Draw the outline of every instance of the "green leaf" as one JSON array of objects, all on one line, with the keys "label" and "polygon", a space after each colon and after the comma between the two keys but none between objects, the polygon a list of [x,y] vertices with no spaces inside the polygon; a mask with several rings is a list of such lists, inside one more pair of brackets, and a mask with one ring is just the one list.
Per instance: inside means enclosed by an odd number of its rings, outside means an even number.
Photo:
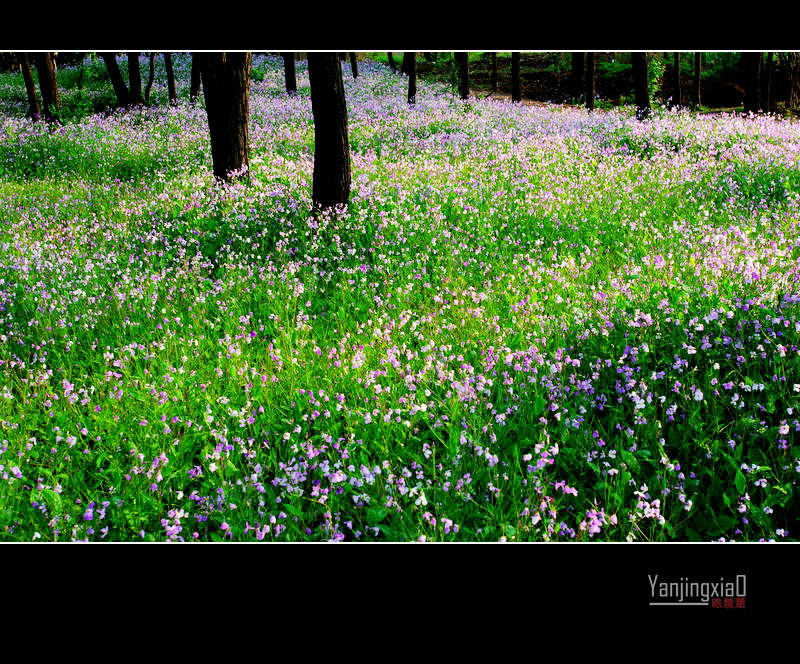
[{"label": "green leaf", "polygon": [[375,507],[371,507],[366,510],[368,520],[370,524],[376,524],[380,522],[385,518],[388,513],[388,510],[384,508]]},{"label": "green leaf", "polygon": [[541,395],[537,395],[533,402],[533,413],[535,417],[540,416],[544,409],[546,402]]},{"label": "green leaf", "polygon": [[746,479],[744,475],[741,470],[737,469],[735,479],[735,483],[737,491],[741,495],[745,493],[746,485]]}]

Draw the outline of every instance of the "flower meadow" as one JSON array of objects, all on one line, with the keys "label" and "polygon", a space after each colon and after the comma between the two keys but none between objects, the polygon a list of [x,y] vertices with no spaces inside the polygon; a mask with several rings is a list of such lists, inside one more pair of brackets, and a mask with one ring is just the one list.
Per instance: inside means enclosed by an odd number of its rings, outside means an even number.
[{"label": "flower meadow", "polygon": [[319,218],[310,214],[314,132],[305,62],[297,62],[299,95],[285,95],[281,58],[257,55],[251,91],[250,182],[222,185],[213,180],[205,110],[188,102],[190,58],[175,56],[180,103],[79,116],[54,128],[27,120],[21,76],[6,75],[0,123],[0,538],[7,541],[429,541],[633,541],[790,541],[800,536],[800,227],[800,130],[795,120],[658,109],[652,119],[638,123],[631,108],[600,111],[473,98],[463,103],[445,86],[419,81],[416,106],[406,104],[406,79],[377,63],[362,62],[357,80],[344,71],[353,171],[350,208]]}]

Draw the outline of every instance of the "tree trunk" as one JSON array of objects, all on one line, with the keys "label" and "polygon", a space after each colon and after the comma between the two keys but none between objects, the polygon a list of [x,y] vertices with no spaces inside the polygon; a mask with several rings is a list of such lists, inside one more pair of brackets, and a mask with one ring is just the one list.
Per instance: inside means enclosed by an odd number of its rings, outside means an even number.
[{"label": "tree trunk", "polygon": [[491,89],[492,93],[497,93],[498,89],[498,80],[497,57],[497,52],[491,52]]},{"label": "tree trunk", "polygon": [[773,94],[773,84],[774,54],[770,51],[766,57],[764,76],[764,84],[762,88],[763,93],[762,102],[762,109],[766,112],[770,113],[774,111]]},{"label": "tree trunk", "polygon": [[252,53],[196,53],[200,70],[209,126],[214,175],[221,180],[229,181],[234,177],[232,172],[237,172],[237,177],[243,176],[249,180],[249,175],[245,169],[249,166],[248,147],[249,101],[249,88]]},{"label": "tree trunk", "polygon": [[786,105],[788,109],[797,109],[800,105],[800,53],[794,52],[788,52],[782,57],[786,78]]},{"label": "tree trunk", "polygon": [[129,105],[130,101],[129,93],[121,75],[119,67],[117,63],[115,53],[104,52],[100,54],[105,63],[119,106],[124,107]]},{"label": "tree trunk", "polygon": [[435,62],[435,58],[433,53],[431,52],[424,52],[423,55],[427,63],[433,63]]},{"label": "tree trunk", "polygon": [[762,57],[761,53],[753,52],[743,52],[741,58],[742,78],[745,90],[745,96],[743,106],[744,113],[758,113],[760,109],[761,85],[760,77],[761,61]]},{"label": "tree trunk", "polygon": [[128,52],[130,98],[130,102],[134,105],[141,104],[143,100],[141,88],[141,75],[139,61],[139,57],[140,53],[136,52]]},{"label": "tree trunk", "polygon": [[150,100],[150,94],[152,86],[154,81],[155,71],[155,59],[156,55],[153,51],[149,55],[149,74],[147,84],[146,84],[144,97],[145,99],[145,103],[149,104]]},{"label": "tree trunk", "polygon": [[47,52],[39,52],[34,55],[34,60],[37,70],[39,81],[39,85],[42,98],[42,112],[47,122],[53,122],[57,120],[57,115],[61,105],[58,90],[55,63],[51,53]]},{"label": "tree trunk", "polygon": [[590,113],[594,109],[595,95],[595,75],[596,55],[594,52],[586,53],[586,62],[585,99],[586,107]]},{"label": "tree trunk", "polygon": [[456,52],[454,55],[458,70],[458,88],[460,97],[463,101],[469,99],[469,77],[468,54],[467,52]]},{"label": "tree trunk", "polygon": [[348,137],[347,110],[340,62],[334,53],[317,53],[308,53],[308,68],[311,90],[311,98],[315,137],[312,195],[314,210],[322,210],[340,205],[346,205],[349,199],[351,180],[350,153]]},{"label": "tree trunk", "polygon": [[631,60],[634,84],[634,94],[636,109],[636,116],[638,120],[643,120],[649,117],[651,110],[650,105],[648,85],[648,75],[647,54],[643,52],[631,52]]},{"label": "tree trunk", "polygon": [[194,104],[200,92],[201,82],[201,75],[199,66],[193,54],[192,61],[190,79],[190,103]]},{"label": "tree trunk", "polygon": [[694,104],[695,110],[699,110],[701,105],[701,83],[702,61],[702,52],[695,52],[694,57]]},{"label": "tree trunk", "polygon": [[350,52],[350,61],[352,74],[354,79],[357,79],[359,74],[358,69],[357,56],[355,52]]},{"label": "tree trunk", "polygon": [[585,92],[584,74],[586,69],[586,60],[585,53],[581,52],[573,52],[571,58],[571,77],[572,97],[574,102],[579,102],[581,97]]},{"label": "tree trunk", "polygon": [[520,64],[520,52],[512,52],[512,102],[521,102],[521,87]]},{"label": "tree trunk", "polygon": [[392,52],[387,52],[388,62],[390,67],[393,72],[397,72],[396,64]]},{"label": "tree trunk", "polygon": [[406,52],[404,55],[404,59],[403,66],[409,78],[408,85],[408,103],[412,105],[415,104],[416,98],[416,52]]},{"label": "tree trunk", "polygon": [[171,53],[164,52],[164,57],[167,79],[169,104],[173,105],[177,105],[177,97],[175,80]]},{"label": "tree trunk", "polygon": [[682,107],[682,101],[681,77],[680,64],[680,52],[674,52],[674,66],[675,72],[674,76],[675,84],[675,92],[673,96],[673,105],[677,107]]},{"label": "tree trunk", "polygon": [[29,107],[29,114],[31,118],[35,120],[39,118],[41,113],[37,97],[35,85],[32,74],[28,52],[18,53],[18,55],[25,84]]},{"label": "tree trunk", "polygon": [[295,58],[294,53],[283,53],[282,55],[284,63],[285,83],[286,90],[288,94],[294,94],[297,92]]}]

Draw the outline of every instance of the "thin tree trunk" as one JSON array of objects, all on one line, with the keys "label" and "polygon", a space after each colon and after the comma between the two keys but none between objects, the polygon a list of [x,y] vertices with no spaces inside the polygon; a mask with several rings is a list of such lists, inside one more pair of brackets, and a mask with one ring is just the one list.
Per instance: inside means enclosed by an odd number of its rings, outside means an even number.
[{"label": "thin tree trunk", "polygon": [[647,74],[648,76],[647,54],[643,52],[631,52],[631,59],[634,84],[634,93],[637,119],[642,120],[649,117],[651,110],[650,105]]},{"label": "thin tree trunk", "polygon": [[100,54],[106,65],[107,69],[119,106],[124,107],[128,106],[130,102],[130,95],[121,75],[119,67],[117,63],[115,53],[105,52]]},{"label": "thin tree trunk", "polygon": [[701,83],[702,61],[702,52],[695,52],[694,57],[694,104],[695,110],[699,110],[701,105]]},{"label": "thin tree trunk", "polygon": [[350,55],[351,70],[354,79],[357,79],[359,75],[358,69],[357,56],[355,52],[351,52]]},{"label": "thin tree trunk", "polygon": [[745,89],[745,96],[743,106],[744,113],[758,113],[760,108],[760,99],[761,95],[760,84],[760,73],[762,54],[755,52],[743,52],[741,58],[742,76]]},{"label": "thin tree trunk", "polygon": [[497,52],[491,52],[491,89],[492,93],[497,93],[498,89],[498,80],[497,57]]},{"label": "thin tree trunk", "polygon": [[393,72],[396,72],[397,70],[396,64],[392,52],[387,52],[388,62],[390,67]]},{"label": "thin tree trunk", "polygon": [[200,68],[194,56],[192,56],[192,61],[190,79],[190,103],[194,104],[200,92],[201,80]]},{"label": "thin tree trunk", "polygon": [[34,55],[34,60],[37,70],[40,90],[42,97],[42,112],[47,122],[53,122],[57,120],[57,115],[61,105],[58,89],[55,63],[51,53],[47,52],[39,52]]},{"label": "thin tree trunk", "polygon": [[340,62],[334,53],[308,53],[308,68],[311,90],[312,111],[314,119],[315,142],[312,193],[314,210],[322,210],[347,203],[349,199],[351,180],[350,153],[348,137],[347,110]]},{"label": "thin tree trunk", "polygon": [[674,52],[675,85],[675,93],[673,96],[673,105],[680,108],[682,105],[681,72],[680,67],[680,52]]},{"label": "thin tree trunk", "polygon": [[249,174],[246,170],[249,165],[248,144],[249,100],[249,88],[252,53],[230,52],[232,53],[201,53],[197,54],[208,118],[214,175],[221,180],[230,181],[233,177],[232,173],[237,171],[240,176],[243,169],[245,178],[249,180]]},{"label": "thin tree trunk", "polygon": [[409,79],[408,84],[408,103],[412,105],[415,104],[416,98],[416,52],[406,52],[404,55],[404,61],[403,66],[407,73]]},{"label": "thin tree trunk", "polygon": [[512,52],[512,102],[521,102],[521,87],[520,64],[520,52]]},{"label": "thin tree trunk", "polygon": [[467,52],[456,52],[454,54],[458,69],[458,76],[459,84],[458,86],[460,98],[466,101],[469,97],[469,77],[468,54]]},{"label": "thin tree trunk", "polygon": [[435,62],[435,58],[433,53],[431,52],[424,52],[423,55],[427,63],[433,63]]},{"label": "thin tree trunk", "polygon": [[155,71],[155,59],[156,55],[153,51],[149,55],[149,74],[147,83],[145,89],[145,93],[144,97],[147,104],[149,104],[150,100],[150,94],[152,86],[154,81]]},{"label": "thin tree trunk", "polygon": [[286,90],[288,94],[295,94],[297,90],[296,76],[295,59],[294,53],[283,53],[282,55],[284,63],[285,83]]},{"label": "thin tree trunk", "polygon": [[786,80],[786,105],[788,109],[797,109],[800,105],[800,53],[794,52],[788,52],[783,55],[782,60],[785,72]]},{"label": "thin tree trunk", "polygon": [[765,66],[763,103],[762,104],[763,110],[769,113],[774,112],[773,93],[773,81],[774,59],[774,54],[770,51],[767,55]]},{"label": "thin tree trunk", "polygon": [[29,114],[32,119],[39,119],[41,112],[37,97],[35,85],[32,74],[28,53],[24,52],[18,54],[26,90],[29,106]]},{"label": "thin tree trunk", "polygon": [[572,97],[574,102],[579,102],[581,98],[585,93],[585,88],[584,75],[586,68],[586,54],[582,52],[573,52],[571,58],[571,77]]},{"label": "thin tree trunk", "polygon": [[143,102],[141,87],[141,75],[139,61],[139,57],[140,53],[136,52],[128,52],[130,98],[131,104],[136,105]]},{"label": "thin tree trunk", "polygon": [[171,54],[165,52],[164,57],[167,79],[169,104],[173,105],[177,105],[177,96],[173,65]]},{"label": "thin tree trunk", "polygon": [[586,53],[586,77],[585,82],[586,86],[585,93],[585,99],[586,107],[590,113],[594,109],[595,99],[595,75],[596,55],[593,51]]}]

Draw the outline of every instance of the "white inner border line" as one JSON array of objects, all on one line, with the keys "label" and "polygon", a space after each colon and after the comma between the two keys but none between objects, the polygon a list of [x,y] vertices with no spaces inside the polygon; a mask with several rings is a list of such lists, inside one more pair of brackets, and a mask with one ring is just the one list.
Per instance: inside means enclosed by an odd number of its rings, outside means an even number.
[{"label": "white inner border line", "polygon": [[652,606],[708,606],[710,602],[650,602],[649,605]]}]

